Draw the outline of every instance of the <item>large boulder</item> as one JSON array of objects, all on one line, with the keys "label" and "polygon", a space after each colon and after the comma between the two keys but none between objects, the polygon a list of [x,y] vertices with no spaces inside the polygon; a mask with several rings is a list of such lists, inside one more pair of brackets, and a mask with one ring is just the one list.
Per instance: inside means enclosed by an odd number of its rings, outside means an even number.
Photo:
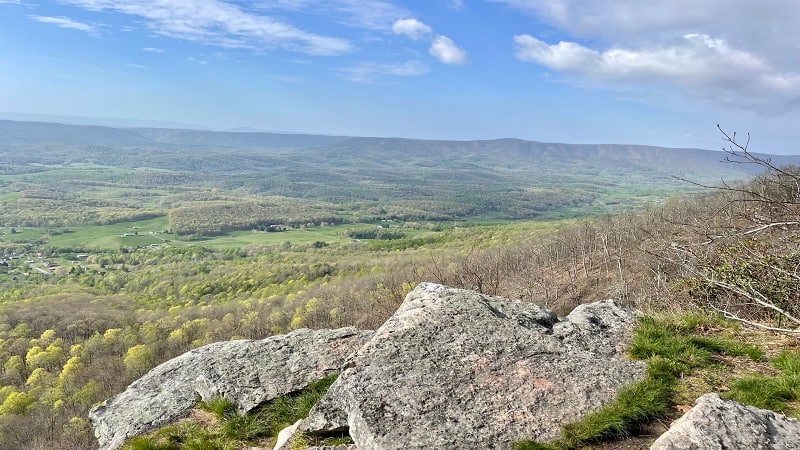
[{"label": "large boulder", "polygon": [[221,396],[233,401],[243,413],[266,401],[300,390],[334,372],[341,370],[348,357],[367,340],[372,332],[361,332],[352,327],[333,330],[297,330],[286,335],[275,336],[261,340],[240,340],[215,343],[193,350],[160,365],[129,386],[125,391],[92,410],[89,415],[101,450],[112,450],[121,446],[125,440],[173,422],[185,415],[200,399],[207,400]]},{"label": "large boulder", "polygon": [[360,450],[453,448],[464,449],[511,448],[515,442],[524,439],[547,441],[558,437],[563,424],[575,421],[610,402],[625,385],[645,377],[644,364],[626,359],[620,350],[636,320],[633,313],[615,302],[607,301],[584,307],[561,322],[551,311],[534,305],[423,282],[410,293],[397,311],[356,354],[352,361],[299,428],[305,432],[318,434],[347,429]]},{"label": "large boulder", "polygon": [[693,408],[673,424],[668,431],[658,438],[651,446],[651,450],[714,450],[737,449],[770,450],[800,450],[800,421],[782,415],[771,411],[743,405],[734,401],[720,398],[716,393],[709,393],[700,397]]}]

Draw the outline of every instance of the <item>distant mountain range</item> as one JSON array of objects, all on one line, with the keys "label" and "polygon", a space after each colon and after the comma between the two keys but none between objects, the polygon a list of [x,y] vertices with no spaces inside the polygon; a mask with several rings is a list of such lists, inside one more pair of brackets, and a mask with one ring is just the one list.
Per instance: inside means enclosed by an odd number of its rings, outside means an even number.
[{"label": "distant mountain range", "polygon": [[[683,180],[709,184],[748,178],[764,169],[756,164],[721,164],[726,154],[717,150],[666,148],[636,145],[546,143],[514,139],[459,141],[334,136],[259,132],[224,132],[161,128],[125,128],[0,120],[0,178],[0,186],[13,184],[31,196],[65,196],[79,190],[84,199],[92,193],[78,189],[86,183],[106,183],[120,188],[150,191],[170,186],[170,196],[182,192],[195,192],[193,199],[231,198],[256,200],[275,195],[314,202],[320,210],[368,213],[370,217],[439,220],[474,217],[512,219],[573,217],[642,205],[697,187]],[[779,165],[800,163],[800,156],[764,156]],[[163,200],[172,205],[181,205],[186,199]],[[30,205],[21,205],[22,211],[30,211]],[[120,205],[132,199],[124,197]]]},{"label": "distant mountain range", "polygon": [[75,145],[95,145],[113,147],[167,146],[176,147],[268,148],[306,148],[328,145],[347,138],[318,135],[271,133],[261,132],[227,132],[158,128],[120,128],[100,126],[59,124],[55,123],[0,120],[0,144],[52,144]]},{"label": "distant mountain range", "polygon": [[[111,149],[138,148],[148,154],[148,166],[159,168],[159,154],[170,161],[164,168],[173,169],[176,154],[187,159],[233,154],[243,170],[274,166],[276,156],[283,162],[301,163],[295,157],[299,149],[303,166],[313,165],[315,169],[343,170],[356,165],[362,171],[367,168],[390,169],[397,166],[446,169],[559,171],[592,170],[618,172],[643,171],[682,176],[688,174],[702,175],[704,179],[760,172],[760,168],[752,165],[720,164],[725,154],[719,151],[655,147],[638,145],[546,143],[516,139],[458,141],[357,137],[257,132],[230,132],[159,128],[127,128],[0,120],[0,146],[12,146],[0,156],[0,162],[9,163],[14,154],[19,155],[20,147],[43,146],[51,153],[61,154],[66,147],[79,148],[67,162],[77,162],[74,156],[86,153],[88,147],[97,146]],[[121,152],[94,152],[89,161],[102,164],[104,156],[113,157],[113,165],[130,165],[120,161]],[[800,163],[800,156],[763,155],[779,165]],[[199,153],[185,153],[187,149],[204,150]],[[223,164],[228,170],[231,164]]]}]

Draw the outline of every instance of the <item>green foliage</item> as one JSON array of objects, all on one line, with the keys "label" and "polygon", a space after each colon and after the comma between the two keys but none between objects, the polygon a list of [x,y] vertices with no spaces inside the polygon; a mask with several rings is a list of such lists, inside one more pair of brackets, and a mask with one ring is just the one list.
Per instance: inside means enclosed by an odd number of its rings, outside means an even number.
[{"label": "green foliage", "polygon": [[155,356],[153,349],[145,344],[138,344],[128,349],[126,353],[123,361],[127,369],[134,374],[139,374],[143,373],[152,366]]},{"label": "green foliage", "polygon": [[775,376],[754,376],[738,379],[732,385],[727,397],[745,404],[789,414],[800,414],[800,408],[790,403],[800,400],[800,351],[782,351],[771,363],[780,373]]},{"label": "green foliage", "polygon": [[570,447],[568,445],[561,442],[556,442],[548,444],[544,444],[534,441],[528,440],[523,441],[519,441],[514,444],[514,450],[569,450]]},{"label": "green foliage", "polygon": [[13,414],[22,415],[26,414],[36,401],[36,397],[30,393],[24,392],[10,392],[0,406],[0,417],[11,415]]},{"label": "green foliage", "polygon": [[128,450],[178,450],[179,447],[171,443],[162,443],[153,438],[148,436],[138,437],[131,440],[125,447]]},{"label": "green foliage", "polygon": [[763,351],[757,347],[734,340],[717,337],[698,336],[692,332],[704,326],[720,324],[719,320],[703,319],[693,316],[688,316],[684,318],[672,319],[661,319],[646,317],[641,320],[634,335],[629,352],[634,357],[641,359],[660,358],[652,370],[663,375],[670,371],[677,377],[693,369],[712,365],[714,354],[726,354],[732,356],[747,356],[756,361],[762,357]]},{"label": "green foliage", "polygon": [[[201,427],[195,423],[189,422],[168,426],[150,435],[131,440],[123,449],[128,450],[145,449],[168,450],[232,450],[240,448],[246,444],[253,444],[268,436],[277,436],[279,431],[300,419],[307,417],[310,410],[325,394],[338,375],[333,374],[308,386],[302,390],[273,400],[246,414],[238,412],[234,403],[224,397],[219,397],[197,403],[200,409],[210,412],[217,418],[218,425],[207,428]],[[335,445],[330,442],[349,442],[349,436],[343,436],[324,441],[326,445]]]},{"label": "green foliage", "polygon": [[274,431],[257,417],[249,415],[236,414],[224,419],[222,426],[222,436],[229,439],[239,441],[251,441],[258,438],[269,435],[275,435]]},{"label": "green foliage", "polygon": [[782,351],[773,361],[773,366],[788,376],[795,376],[800,375],[800,351],[797,350],[793,351]]},{"label": "green foliage", "polygon": [[359,239],[396,240],[406,237],[402,232],[388,230],[381,228],[369,228],[371,229],[357,230],[348,230],[347,234],[349,238]]},{"label": "green foliage", "polygon": [[170,229],[178,235],[217,235],[230,230],[257,229],[264,231],[272,231],[271,225],[284,225],[295,226],[308,224],[337,223],[342,221],[335,213],[335,206],[321,203],[283,197],[270,197],[269,199],[256,201],[252,200],[211,201],[184,204],[169,211]]},{"label": "green foliage", "polygon": [[261,407],[255,412],[255,416],[267,426],[273,435],[277,435],[280,430],[291,425],[298,420],[307,417],[310,410],[325,394],[330,386],[337,378],[339,374],[334,374],[310,385],[298,393],[281,397],[272,401]]},{"label": "green foliage", "polygon": [[213,413],[216,418],[221,421],[236,414],[237,410],[236,405],[232,401],[225,397],[216,397],[208,401],[201,401],[198,403],[198,407],[203,410]]},{"label": "green foliage", "polygon": [[[605,217],[572,226],[565,221],[507,223],[510,218],[582,217],[654,202],[680,186],[674,181],[611,168],[599,171],[563,166],[547,169],[522,154],[501,168],[496,154],[487,168],[456,149],[446,158],[424,154],[404,157],[400,168],[383,158],[348,160],[340,155],[315,154],[300,164],[271,152],[241,153],[219,150],[198,151],[197,156],[163,148],[116,152],[54,146],[15,154],[22,161],[36,157],[43,165],[16,164],[0,169],[0,256],[10,263],[0,275],[0,362],[4,370],[0,401],[10,400],[0,430],[5,436],[41,435],[52,448],[80,448],[71,440],[94,439],[82,428],[58,435],[74,415],[84,416],[92,405],[117,393],[152,366],[200,345],[233,338],[261,338],[300,327],[336,327],[350,325],[372,330],[390,316],[416,281],[429,280],[505,295],[513,294],[558,310],[567,310],[573,298],[589,299],[597,292],[618,292],[629,301],[653,290],[635,283],[637,275],[655,273],[655,266],[636,259],[643,235],[671,235],[653,225],[667,223],[658,215]],[[722,349],[721,344],[697,338],[680,358],[652,357],[648,368],[652,376],[678,376]],[[222,427],[212,436],[184,428],[159,443],[223,449]],[[405,237],[352,242],[344,230],[372,227],[378,223]],[[230,434],[256,435],[262,432],[243,420],[229,424]],[[278,233],[252,232],[274,223],[292,223],[296,228]],[[63,162],[88,158],[116,167],[81,164],[63,166]],[[198,236],[176,240],[175,232],[183,225]],[[732,355],[750,351],[726,344],[724,353]],[[323,218],[341,225],[306,226]],[[279,413],[276,422],[292,423],[291,414]],[[212,238],[200,234],[234,229]],[[177,221],[175,231],[167,218],[170,212]],[[17,151],[4,147],[4,157]]]},{"label": "green foliage", "polygon": [[[736,326],[731,323],[716,318],[696,315],[683,316],[655,318],[649,316],[641,318],[635,330],[629,352],[634,358],[647,360],[647,375],[645,379],[623,388],[613,402],[576,423],[568,424],[563,427],[561,439],[549,444],[543,444],[532,441],[524,441],[517,444],[516,449],[564,449],[579,448],[591,443],[625,438],[648,422],[666,415],[673,401],[674,392],[679,380],[695,369],[708,367],[717,364],[713,358],[718,355],[747,356],[757,360],[763,357],[762,350],[754,346],[723,337],[696,334],[709,327]],[[796,362],[791,358],[783,357],[781,364],[788,367],[800,366],[800,361]]]},{"label": "green foliage", "polygon": [[565,426],[563,431],[564,437],[568,442],[577,443],[584,443],[612,439],[625,438],[638,426],[654,419],[661,417],[667,412],[672,394],[673,380],[662,380],[649,378],[628,386],[622,390],[614,401],[599,411],[589,415],[579,422]]}]

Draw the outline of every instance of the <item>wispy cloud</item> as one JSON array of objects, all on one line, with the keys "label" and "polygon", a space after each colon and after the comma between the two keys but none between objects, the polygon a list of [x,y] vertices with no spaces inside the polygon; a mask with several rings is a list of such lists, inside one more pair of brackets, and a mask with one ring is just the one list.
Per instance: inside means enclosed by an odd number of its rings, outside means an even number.
[{"label": "wispy cloud", "polygon": [[[429,54],[446,64],[464,64],[468,62],[467,52],[457,46],[451,38],[441,35],[436,35],[431,42],[429,50]],[[395,34],[404,35],[416,41],[425,38],[431,39],[433,32],[431,27],[416,19],[411,18],[409,19],[401,19],[394,22],[392,30]]]},{"label": "wispy cloud", "polygon": [[137,69],[142,70],[146,69],[147,67],[143,65],[139,64],[131,63],[127,63],[126,66]]},{"label": "wispy cloud", "polygon": [[20,5],[22,1],[18,0],[0,0],[0,4],[13,4]]},{"label": "wispy cloud", "polygon": [[159,53],[164,53],[165,51],[163,49],[151,47],[146,47],[141,49],[146,52]]},{"label": "wispy cloud", "polygon": [[463,10],[464,5],[463,0],[448,0],[448,3],[447,1],[449,7],[454,10],[459,11]]},{"label": "wispy cloud", "polygon": [[403,7],[397,5],[391,1],[385,0],[273,0],[268,2],[264,1],[249,1],[253,8],[260,11],[285,11],[318,16],[349,27],[383,31],[390,30],[393,22],[399,18],[408,16],[409,12]]},{"label": "wispy cloud", "polygon": [[70,4],[94,11],[111,11],[139,17],[145,20],[146,26],[155,33],[171,37],[225,47],[263,49],[279,48],[304,53],[318,55],[339,55],[352,51],[353,47],[347,39],[326,36],[306,31],[263,14],[258,14],[244,9],[237,5],[218,0],[65,0]]},{"label": "wispy cloud", "polygon": [[56,17],[33,15],[27,16],[31,19],[42,23],[53,24],[61,28],[78,30],[90,33],[96,33],[97,29],[95,26],[77,21],[66,17]]},{"label": "wispy cloud", "polygon": [[467,53],[456,45],[451,39],[445,36],[437,36],[434,40],[429,50],[430,54],[445,64],[466,64],[468,61]]},{"label": "wispy cloud", "polygon": [[335,0],[321,3],[329,3],[334,10],[339,13],[341,22],[347,25],[362,28],[377,30],[388,30],[398,18],[409,15],[404,9],[403,9],[390,2],[382,0]]},{"label": "wispy cloud", "polygon": [[208,61],[203,59],[195,58],[197,57],[191,57],[191,56],[186,58],[188,61],[196,63],[203,65],[207,65],[208,63]]},{"label": "wispy cloud", "polygon": [[347,80],[362,83],[370,83],[381,77],[385,76],[406,77],[423,75],[428,72],[428,67],[419,61],[414,60],[410,60],[405,62],[384,64],[371,62],[363,62],[353,66],[339,69]]},{"label": "wispy cloud", "polygon": [[419,40],[430,35],[432,31],[429,26],[415,19],[411,18],[412,19],[400,19],[394,22],[391,30],[396,34],[405,35],[414,40]]}]

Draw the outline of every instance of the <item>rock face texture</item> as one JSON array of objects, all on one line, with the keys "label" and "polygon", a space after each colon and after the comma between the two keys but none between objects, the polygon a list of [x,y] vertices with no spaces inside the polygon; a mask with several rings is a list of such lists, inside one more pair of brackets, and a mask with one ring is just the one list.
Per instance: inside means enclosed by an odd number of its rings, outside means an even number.
[{"label": "rock face texture", "polygon": [[191,351],[162,364],[129,386],[125,391],[92,410],[89,415],[102,450],[111,450],[120,447],[125,440],[173,422],[187,413],[196,403],[198,399],[209,400],[217,396],[223,396],[233,401],[241,411],[248,411],[264,402],[301,389],[335,371],[341,370],[349,355],[364,344],[371,334],[350,327],[334,330],[297,330],[291,333],[256,341],[243,340],[214,343]]},{"label": "rock face texture", "polygon": [[644,377],[644,364],[625,359],[619,351],[636,320],[630,311],[611,301],[584,306],[560,322],[553,313],[537,306],[423,282],[408,295],[399,309],[356,354],[348,366],[299,429],[316,434],[346,428],[360,450],[453,448],[464,449],[510,448],[520,439],[550,440],[559,436],[561,425],[574,421],[612,400],[624,385]]},{"label": "rock face texture", "polygon": [[693,408],[673,424],[670,429],[653,443],[650,450],[723,450],[727,449],[792,450],[800,449],[800,420],[787,418],[775,412],[744,405],[734,401],[720,398],[717,394],[711,393],[700,397]]}]

